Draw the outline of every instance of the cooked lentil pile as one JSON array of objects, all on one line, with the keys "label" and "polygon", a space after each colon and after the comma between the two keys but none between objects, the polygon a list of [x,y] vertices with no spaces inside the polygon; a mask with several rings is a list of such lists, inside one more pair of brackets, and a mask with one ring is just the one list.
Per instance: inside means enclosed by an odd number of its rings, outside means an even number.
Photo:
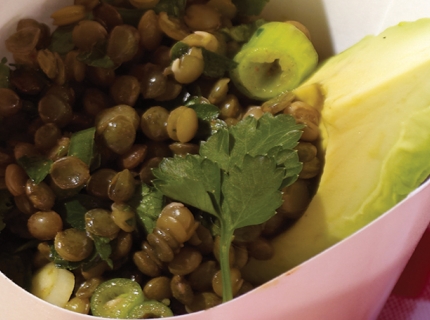
[{"label": "cooked lentil pile", "polygon": [[[0,186],[2,194],[1,270],[21,286],[30,290],[32,274],[50,262],[73,273],[75,280],[73,293],[64,307],[80,313],[110,316],[94,311],[103,296],[102,286],[109,288],[109,281],[120,281],[124,288],[138,284],[145,297],[146,305],[127,317],[134,317],[176,315],[207,309],[222,303],[223,289],[220,268],[220,239],[219,226],[213,216],[197,208],[162,194],[154,185],[154,171],[165,158],[184,158],[198,154],[202,143],[219,130],[233,127],[248,117],[261,118],[265,113],[291,115],[297,124],[304,124],[299,142],[294,148],[303,166],[296,181],[283,188],[282,203],[276,214],[263,223],[236,228],[228,254],[233,297],[244,294],[254,287],[240,275],[249,258],[271,259],[270,239],[281,232],[304,212],[314,191],[321,165],[317,155],[319,112],[289,92],[264,102],[249,99],[235,87],[229,77],[229,69],[234,67],[233,57],[264,20],[242,15],[231,0],[187,1],[147,0],[75,0],[74,4],[52,13],[54,28],[30,18],[19,21],[15,31],[5,42],[15,61],[10,64],[4,58],[0,66],[0,173]],[[309,36],[306,28],[294,21],[297,27]]]}]

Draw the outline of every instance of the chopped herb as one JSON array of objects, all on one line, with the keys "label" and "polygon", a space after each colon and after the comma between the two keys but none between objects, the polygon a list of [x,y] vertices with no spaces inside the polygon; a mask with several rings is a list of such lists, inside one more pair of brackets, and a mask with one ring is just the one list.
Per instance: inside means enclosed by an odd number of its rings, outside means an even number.
[{"label": "chopped herb", "polygon": [[141,184],[137,189],[134,196],[128,203],[137,213],[138,219],[140,225],[147,234],[151,233],[154,227],[155,227],[156,221],[165,203],[165,200],[162,193],[154,188],[149,186],[145,184]]},{"label": "chopped herb", "polygon": [[202,120],[208,121],[217,119],[219,115],[220,111],[218,107],[215,105],[208,103],[201,103],[199,98],[197,97],[198,98],[193,98],[188,101],[185,105],[195,110],[198,118]]},{"label": "chopped herb", "polygon": [[196,138],[201,139],[199,140],[206,139],[213,133],[212,125],[216,120],[217,122],[220,111],[218,107],[209,103],[205,102],[203,103],[201,97],[193,97],[187,101],[185,105],[195,110],[198,118],[198,131],[196,134]]},{"label": "chopped herb", "polygon": [[49,159],[42,156],[23,156],[17,160],[18,164],[24,169],[29,177],[33,182],[37,184],[43,181],[50,171],[53,161]]},{"label": "chopped herb", "polygon": [[[185,9],[186,4],[186,0],[160,0],[157,4],[153,9],[157,14],[161,12],[166,12],[170,16],[178,18],[183,16]],[[124,24],[128,24],[137,27],[142,16],[148,9],[128,8],[122,8],[116,7],[117,10],[121,16]],[[113,1],[104,1],[108,3]]]},{"label": "chopped herb", "polygon": [[106,262],[111,269],[113,268],[113,263],[111,259],[109,257],[112,252],[112,248],[110,242],[111,241],[108,237],[104,237],[92,235],[93,241],[94,241],[95,249],[98,254],[102,260],[106,261]]},{"label": "chopped herb", "polygon": [[281,188],[296,180],[301,167],[296,151],[292,149],[296,146],[301,135],[303,126],[295,123],[295,119],[288,115],[279,115],[275,117],[268,113],[258,120],[252,117],[247,117],[235,126],[220,129],[216,132],[201,146],[199,155],[188,155],[184,157],[165,158],[153,172],[156,178],[153,183],[155,187],[168,197],[194,207],[211,214],[219,220],[221,241],[220,252],[220,261],[223,283],[223,301],[232,300],[229,266],[229,250],[235,229],[246,226],[260,224],[266,221],[275,214],[275,210],[282,204]]},{"label": "chopped herb", "polygon": [[0,88],[9,88],[10,81],[10,69],[8,65],[7,67],[7,60],[5,57],[1,60],[0,65]]},{"label": "chopped herb", "polygon": [[217,78],[223,77],[226,72],[233,69],[237,66],[237,63],[231,59],[224,56],[208,50],[202,47],[202,52],[204,63],[204,67],[203,74],[208,77]]},{"label": "chopped herb", "polygon": [[51,51],[56,52],[61,55],[64,55],[73,50],[75,47],[72,37],[72,34],[74,26],[72,25],[70,26],[65,26],[59,27],[52,33],[51,38],[51,43],[49,47],[50,52]]},{"label": "chopped herb", "polygon": [[76,59],[81,62],[85,63],[89,66],[101,68],[105,68],[107,69],[115,67],[114,63],[111,59],[106,53],[106,43],[99,43],[93,47],[91,51],[85,52],[81,52],[77,55]]},{"label": "chopped herb", "polygon": [[258,19],[250,23],[233,26],[229,28],[227,27],[220,29],[220,32],[226,36],[230,39],[235,41],[239,43],[244,43],[248,41],[259,27],[266,23],[266,20],[262,19]]},{"label": "chopped herb", "polygon": [[171,61],[173,61],[185,54],[189,51],[190,47],[190,46],[184,43],[185,42],[177,41],[172,47],[170,51],[171,55]]},{"label": "chopped herb", "polygon": [[50,247],[49,259],[55,263],[56,267],[71,270],[75,270],[79,268],[83,270],[87,270],[93,266],[99,261],[100,257],[97,251],[98,250],[93,250],[92,254],[87,258],[81,261],[75,262],[69,261],[64,259],[59,255],[55,249],[54,245],[50,245],[49,247]]},{"label": "chopped herb", "polygon": [[[201,47],[204,62],[204,66],[203,75],[214,78],[219,78],[223,76],[227,71],[234,69],[237,65],[237,63],[231,59],[227,57],[214,52],[208,50],[202,47]],[[171,48],[171,59],[172,61],[179,58],[188,52],[190,48],[188,45],[180,41],[179,41]]]},{"label": "chopped herb", "polygon": [[73,133],[70,139],[70,143],[68,153],[69,156],[73,156],[77,157],[89,166],[90,166],[94,158],[95,150],[95,139],[94,141],[96,129],[97,128],[93,127]]},{"label": "chopped herb", "polygon": [[99,208],[108,208],[108,205],[98,198],[89,195],[83,194],[79,194],[69,199],[61,203],[60,203],[56,209],[63,217],[64,221],[66,221],[70,226],[79,230],[85,230],[85,221],[84,217],[86,212],[92,209]]}]

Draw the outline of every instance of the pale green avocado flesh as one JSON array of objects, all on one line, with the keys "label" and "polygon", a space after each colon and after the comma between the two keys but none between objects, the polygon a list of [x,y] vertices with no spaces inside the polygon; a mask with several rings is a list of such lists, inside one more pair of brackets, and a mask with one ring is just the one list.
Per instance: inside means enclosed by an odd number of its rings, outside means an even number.
[{"label": "pale green avocado flesh", "polygon": [[231,78],[237,87],[247,96],[259,100],[268,100],[286,91],[296,88],[316,68],[318,61],[318,56],[316,51],[311,42],[304,33],[291,24],[282,22],[269,22],[260,27],[234,58],[237,63],[237,67],[230,72]]},{"label": "pale green avocado flesh", "polygon": [[318,83],[324,92],[325,98],[321,113],[322,146],[325,153],[325,164],[317,192],[303,216],[290,228],[272,241],[275,251],[274,257],[267,261],[251,260],[243,273],[244,278],[256,284],[267,281],[307,260],[355,232],[394,206],[420,185],[430,175],[430,19],[423,19],[413,22],[405,22],[386,30],[378,36],[368,36],[349,49],[331,58],[308,79],[304,85]]}]

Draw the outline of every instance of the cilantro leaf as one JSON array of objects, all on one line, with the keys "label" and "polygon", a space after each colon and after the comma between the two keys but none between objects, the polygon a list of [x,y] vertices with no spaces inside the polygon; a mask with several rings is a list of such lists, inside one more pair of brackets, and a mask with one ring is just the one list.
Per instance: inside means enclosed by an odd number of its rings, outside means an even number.
[{"label": "cilantro leaf", "polygon": [[198,130],[196,134],[196,139],[203,140],[208,138],[212,133],[212,125],[216,120],[217,122],[220,112],[219,108],[215,105],[211,104],[204,100],[199,97],[193,97],[187,101],[185,105],[195,110],[198,118]]},{"label": "cilantro leaf", "polygon": [[258,119],[251,117],[245,118],[235,126],[218,129],[206,142],[202,144],[198,155],[188,155],[184,157],[165,158],[153,172],[156,178],[153,182],[155,187],[168,197],[199,209],[212,215],[218,219],[220,239],[220,262],[223,286],[223,301],[231,300],[232,296],[230,277],[229,250],[235,229],[251,225],[260,224],[266,221],[275,214],[275,210],[282,204],[282,187],[291,183],[297,179],[301,166],[296,151],[292,150],[297,144],[301,134],[302,125],[297,125],[292,117],[288,115],[282,115],[274,116],[268,113]]},{"label": "cilantro leaf", "polygon": [[217,78],[223,77],[226,72],[232,70],[237,66],[237,62],[236,62],[231,59],[227,57],[208,50],[204,48],[201,48],[204,62],[204,67],[203,74],[208,77]]},{"label": "cilantro leaf", "polygon": [[148,234],[152,232],[154,227],[155,227],[156,221],[161,211],[164,206],[164,197],[162,193],[158,190],[145,184],[141,184],[138,188],[136,188],[135,194],[131,200],[127,203],[137,212],[138,220],[146,233]]},{"label": "cilantro leaf", "polygon": [[[157,14],[161,12],[166,12],[170,16],[177,18],[182,17],[185,11],[186,4],[187,0],[160,0],[153,9]],[[116,9],[121,16],[124,24],[128,24],[137,27],[140,20],[142,16],[148,9],[129,8],[125,8],[117,7]],[[104,1],[108,3],[110,1]]]},{"label": "cilantro leaf", "polygon": [[86,52],[80,52],[76,57],[77,60],[86,64],[89,66],[101,68],[105,68],[107,69],[115,67],[114,63],[111,59],[106,53],[106,43],[99,43],[94,46],[90,51]]},{"label": "cilantro leaf", "polygon": [[230,166],[239,164],[243,159],[245,154],[249,154],[254,156],[267,154],[273,147],[280,146],[284,149],[293,149],[297,144],[302,132],[303,125],[297,124],[293,117],[284,114],[274,117],[269,113],[265,113],[258,121],[252,117],[248,117],[231,128],[231,133],[235,142],[231,152]]},{"label": "cilantro leaf", "polygon": [[100,258],[105,261],[112,270],[113,266],[113,262],[109,257],[112,252],[112,248],[110,243],[110,239],[108,237],[104,237],[92,235],[93,241],[94,241],[95,249]]},{"label": "cilantro leaf", "polygon": [[236,25],[229,28],[227,27],[220,29],[220,31],[223,35],[227,36],[227,38],[235,41],[239,43],[244,43],[248,41],[252,36],[256,30],[264,24],[266,23],[266,20],[262,19],[258,19],[250,23],[237,25]]},{"label": "cilantro leaf", "polygon": [[93,160],[94,156],[95,140],[94,140],[96,128],[94,127],[87,129],[83,130],[73,133],[70,139],[70,143],[68,152],[68,156],[73,156],[77,157],[89,166],[90,166]]},{"label": "cilantro leaf", "polygon": [[230,228],[235,229],[246,226],[260,224],[266,221],[275,214],[275,210],[282,204],[282,195],[280,191],[280,187],[284,176],[284,170],[276,165],[275,159],[263,156],[259,156],[253,157],[245,155],[242,167],[233,167],[224,177],[222,193],[224,198],[222,205],[223,219],[229,221]]},{"label": "cilantro leaf", "polygon": [[33,182],[37,184],[43,181],[50,171],[51,166],[53,161],[49,159],[42,156],[23,156],[17,160],[18,164],[25,170],[27,174]]},{"label": "cilantro leaf", "polygon": [[98,252],[97,254],[97,250],[93,250],[92,254],[87,258],[81,261],[74,262],[63,259],[57,252],[55,248],[53,244],[49,246],[50,248],[49,259],[55,263],[56,267],[71,270],[75,270],[79,268],[83,270],[87,270],[93,266],[98,262],[100,258]]},{"label": "cilantro leaf", "polygon": [[228,171],[230,160],[230,137],[228,128],[221,128],[215,133],[205,142],[201,142],[200,153],[201,155],[208,158],[215,162],[219,165],[222,170]]},{"label": "cilantro leaf", "polygon": [[64,221],[65,221],[71,226],[79,230],[85,230],[85,221],[84,217],[86,212],[92,209],[99,208],[109,208],[109,205],[99,198],[84,194],[77,194],[77,195],[58,204],[56,209],[62,216]]},{"label": "cilantro leaf", "polygon": [[0,63],[0,88],[9,88],[10,72],[10,68],[5,64],[7,63],[7,59],[5,58],[3,58]]},{"label": "cilantro leaf", "polygon": [[[203,75],[213,78],[219,78],[223,76],[228,71],[234,69],[237,65],[237,63],[231,59],[225,56],[208,50],[203,47],[201,47],[204,64]],[[188,52],[191,47],[180,41],[179,41],[171,48],[171,59],[172,61],[179,58]]]},{"label": "cilantro leaf", "polygon": [[[215,133],[201,146],[200,151],[201,155],[206,157],[219,164],[224,171],[236,165],[241,166],[241,162],[246,154],[253,156],[269,154],[278,158],[278,162],[285,158],[283,164],[296,162],[294,156],[289,157],[288,153],[296,153],[293,149],[297,144],[302,132],[303,125],[296,123],[293,117],[286,115],[279,115],[275,117],[269,113],[265,113],[258,121],[253,117],[248,117],[238,123],[227,130],[219,130]],[[302,168],[294,165],[293,168]],[[289,150],[291,151],[285,152],[281,150]],[[281,158],[281,151],[284,156]]]},{"label": "cilantro leaf", "polygon": [[257,15],[261,14],[265,6],[269,1],[270,0],[232,0],[232,2],[237,8],[238,12],[242,15],[248,16]]},{"label": "cilantro leaf", "polygon": [[281,188],[288,186],[295,182],[297,178],[303,167],[303,164],[299,160],[298,154],[295,150],[289,149],[282,149],[282,147],[275,147],[268,152],[268,156],[275,158],[277,162],[277,165],[284,166],[286,170],[283,183]]},{"label": "cilantro leaf", "polygon": [[153,182],[155,187],[168,197],[175,199],[179,199],[188,204],[214,215],[219,215],[216,210],[212,201],[212,196],[219,204],[220,200],[221,173],[218,165],[209,160],[203,158],[198,155],[188,155],[184,157],[164,158],[157,168],[153,170],[153,174],[157,179]]},{"label": "cilantro leaf", "polygon": [[183,42],[179,41],[172,46],[170,53],[171,55],[171,61],[173,61],[179,58],[183,55],[187,53],[190,48],[191,47]]},{"label": "cilantro leaf", "polygon": [[204,121],[208,121],[217,119],[220,113],[220,111],[218,107],[212,104],[206,103],[196,103],[192,101],[190,101],[185,105],[195,110],[198,118]]},{"label": "cilantro leaf", "polygon": [[72,34],[74,26],[70,25],[71,26],[64,26],[56,28],[56,30],[52,33],[51,38],[51,44],[50,42],[49,50],[53,52],[57,52],[58,54],[62,55],[66,54],[74,49],[75,47],[72,36]]}]

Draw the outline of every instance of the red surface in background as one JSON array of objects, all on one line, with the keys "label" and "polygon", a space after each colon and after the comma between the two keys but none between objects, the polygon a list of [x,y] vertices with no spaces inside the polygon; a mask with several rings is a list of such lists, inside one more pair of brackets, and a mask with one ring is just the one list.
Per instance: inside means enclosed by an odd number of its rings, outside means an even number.
[{"label": "red surface in background", "polygon": [[420,296],[429,280],[430,274],[430,229],[427,229],[414,252],[403,272],[392,292],[393,295],[411,298],[416,298]]}]

